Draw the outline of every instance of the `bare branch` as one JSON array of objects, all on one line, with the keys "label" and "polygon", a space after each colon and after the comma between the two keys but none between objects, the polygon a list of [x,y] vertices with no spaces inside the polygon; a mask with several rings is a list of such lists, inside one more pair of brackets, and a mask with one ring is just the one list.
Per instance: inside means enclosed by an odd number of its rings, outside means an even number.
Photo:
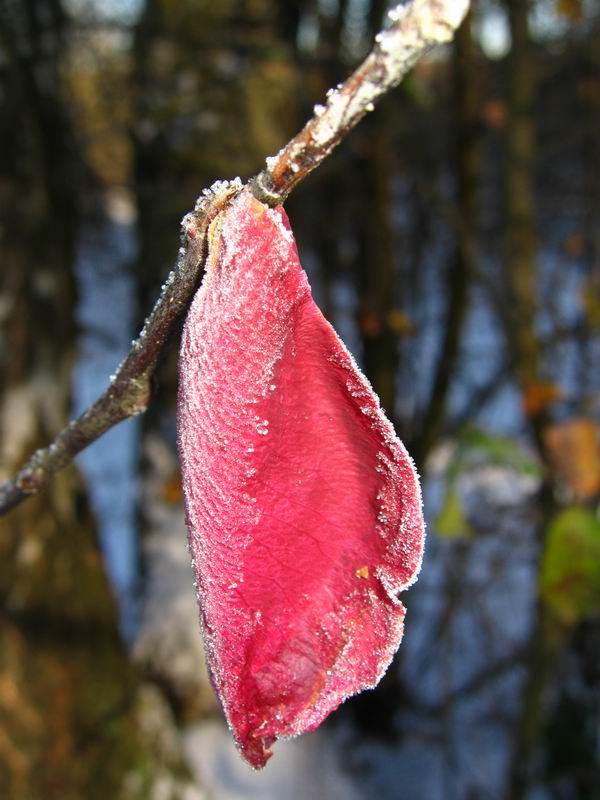
[{"label": "bare branch", "polygon": [[256,199],[273,206],[282,203],[294,187],[322,162],[385,93],[397,85],[418,60],[435,45],[450,41],[469,8],[469,0],[414,0],[408,6],[399,5],[388,13],[393,25],[377,35],[373,49],[352,75],[336,89],[329,90],[325,104],[315,106],[314,115],[300,132],[276,156],[267,158],[267,168],[249,183]]},{"label": "bare branch", "polygon": [[[243,187],[240,181],[216,183],[200,197],[195,209],[183,219],[182,242],[178,260],[141,332],[104,393],[77,419],[69,423],[48,447],[37,451],[14,478],[0,485],[0,514],[5,513],[42,488],[53,474],[67,466],[75,456],[115,425],[127,418],[145,411],[150,398],[150,380],[164,346],[180,317],[186,310],[198,285],[204,262],[207,229],[211,221]],[[338,88],[329,91],[324,105],[315,107],[315,114],[300,132],[275,156],[267,159],[267,167],[249,183],[249,188],[258,199],[273,207],[282,203],[296,185],[320,164],[385,93],[398,84],[421,56],[437,44],[450,41],[468,8],[470,0],[415,0],[408,6],[399,5],[389,13],[392,25],[377,36],[373,50],[353,74]]]},{"label": "bare branch", "polygon": [[176,265],[163,286],[161,293],[141,332],[102,395],[79,417],[68,424],[48,447],[36,451],[14,478],[0,485],[0,514],[4,514],[29,496],[38,492],[48,481],[52,475],[67,466],[76,455],[121,421],[145,411],[150,398],[151,378],[164,346],[180,317],[186,309],[197,286],[204,262],[207,231],[211,221],[243,187],[239,181],[216,183],[200,197],[194,210],[185,216],[182,225],[182,244]]}]

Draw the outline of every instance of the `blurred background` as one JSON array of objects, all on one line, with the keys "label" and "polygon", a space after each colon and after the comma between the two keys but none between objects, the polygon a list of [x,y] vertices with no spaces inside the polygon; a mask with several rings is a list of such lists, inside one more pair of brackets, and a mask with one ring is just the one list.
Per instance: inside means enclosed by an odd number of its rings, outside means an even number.
[{"label": "blurred background", "polygon": [[[405,641],[379,688],[348,701],[318,732],[277,746],[266,771],[256,775],[238,760],[205,676],[175,448],[176,341],[162,360],[149,413],[113,429],[39,495],[0,520],[0,799],[5,800],[72,799],[186,800],[387,798],[397,800],[586,800],[600,796],[600,237],[600,11],[592,0],[476,0],[453,45],[429,55],[293,194],[286,206],[317,301],[365,370],[423,475],[429,542],[419,583],[402,598],[408,609]],[[179,247],[179,222],[202,189],[217,179],[252,176],[305,122],[313,108],[364,56],[387,11],[383,0],[0,0],[0,477],[5,478],[103,390],[149,310]]]}]

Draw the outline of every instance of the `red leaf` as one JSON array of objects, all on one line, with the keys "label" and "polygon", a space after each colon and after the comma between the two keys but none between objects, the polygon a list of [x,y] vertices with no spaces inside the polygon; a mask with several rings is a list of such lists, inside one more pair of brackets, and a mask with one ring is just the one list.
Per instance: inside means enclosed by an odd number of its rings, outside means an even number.
[{"label": "red leaf", "polygon": [[273,740],[313,729],[348,696],[374,685],[380,680],[401,640],[405,610],[396,595],[415,580],[421,562],[424,534],[419,483],[411,460],[380,408],[377,397],[338,337],[315,304],[283,209],[270,210],[244,191],[212,224],[206,277],[194,299],[185,325],[181,350],[178,425],[189,535],[211,677],[242,755],[256,768],[265,765]]}]

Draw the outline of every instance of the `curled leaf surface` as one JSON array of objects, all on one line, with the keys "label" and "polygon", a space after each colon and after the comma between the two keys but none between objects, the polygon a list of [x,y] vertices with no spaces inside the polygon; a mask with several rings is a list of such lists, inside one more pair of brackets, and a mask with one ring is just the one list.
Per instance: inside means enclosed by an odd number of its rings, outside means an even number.
[{"label": "curled leaf surface", "polygon": [[396,595],[415,580],[422,558],[424,531],[419,483],[412,461],[380,408],[378,399],[338,336],[316,306],[283,208],[271,210],[243,191],[211,226],[206,275],[189,311],[182,338],[178,419],[180,452],[189,536],[211,677],[241,753],[254,768],[266,764],[273,741],[313,729],[348,696],[377,684],[401,641],[405,610]]}]

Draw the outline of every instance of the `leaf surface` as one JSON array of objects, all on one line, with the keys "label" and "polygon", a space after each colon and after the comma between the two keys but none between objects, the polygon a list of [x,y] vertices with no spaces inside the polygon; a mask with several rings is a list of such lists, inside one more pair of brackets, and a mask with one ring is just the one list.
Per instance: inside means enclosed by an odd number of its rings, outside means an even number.
[{"label": "leaf surface", "polygon": [[241,753],[254,768],[265,765],[273,740],[313,729],[347,697],[379,682],[401,640],[405,610],[396,595],[415,580],[422,558],[424,531],[419,483],[412,461],[382,412],[376,395],[315,303],[283,209],[271,210],[243,191],[211,226],[206,274],[186,319],[181,345],[178,432],[189,537],[211,677]]}]

